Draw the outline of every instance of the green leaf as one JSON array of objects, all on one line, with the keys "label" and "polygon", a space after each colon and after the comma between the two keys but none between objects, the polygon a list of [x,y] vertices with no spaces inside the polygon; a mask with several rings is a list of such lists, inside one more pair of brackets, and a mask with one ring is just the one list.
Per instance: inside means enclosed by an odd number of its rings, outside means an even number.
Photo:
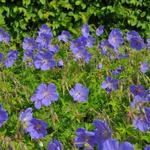
[{"label": "green leaf", "polygon": [[4,17],[2,13],[3,13],[3,9],[0,9],[0,25],[4,25],[5,23]]},{"label": "green leaf", "polygon": [[80,5],[82,2],[83,1],[77,0],[75,3],[75,5]]},{"label": "green leaf", "polygon": [[43,17],[43,13],[41,8],[38,12],[38,16],[42,19]]},{"label": "green leaf", "polygon": [[29,5],[31,2],[31,0],[23,0],[23,5]]},{"label": "green leaf", "polygon": [[0,0],[0,2],[5,3],[7,1],[5,0]]},{"label": "green leaf", "polygon": [[40,2],[44,5],[46,2],[46,0],[40,0]]}]

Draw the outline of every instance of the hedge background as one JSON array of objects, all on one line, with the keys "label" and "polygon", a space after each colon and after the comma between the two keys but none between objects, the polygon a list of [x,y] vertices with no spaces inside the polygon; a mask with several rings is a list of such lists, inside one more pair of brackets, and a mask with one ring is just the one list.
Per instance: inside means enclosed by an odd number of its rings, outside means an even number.
[{"label": "hedge background", "polygon": [[29,31],[33,31],[37,30],[39,26],[43,23],[47,23],[52,29],[55,35],[60,33],[64,29],[68,30],[75,34],[78,32],[77,28],[81,27],[82,23],[89,23],[91,26],[91,28],[95,28],[102,24],[103,24],[108,31],[113,28],[117,27],[122,29],[123,31],[133,29],[139,31],[144,38],[148,38],[150,34],[150,0],[50,0],[18,0],[0,0],[0,26],[4,28],[9,31],[14,38],[19,40],[28,35]]}]

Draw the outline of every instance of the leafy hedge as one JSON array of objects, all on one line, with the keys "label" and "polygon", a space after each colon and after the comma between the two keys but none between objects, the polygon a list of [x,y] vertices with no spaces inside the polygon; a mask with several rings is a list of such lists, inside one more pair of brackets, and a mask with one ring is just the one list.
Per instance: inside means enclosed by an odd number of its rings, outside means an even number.
[{"label": "leafy hedge", "polygon": [[31,31],[36,29],[43,23],[47,23],[53,30],[55,34],[59,32],[63,29],[67,29],[75,34],[77,33],[76,28],[81,26],[81,24],[86,23],[92,24],[92,27],[95,28],[100,24],[104,24],[107,29],[118,27],[122,29],[134,29],[140,31],[143,36],[147,37],[150,33],[150,1],[146,0],[50,0],[52,1],[46,0],[38,0],[40,1],[32,0],[21,0],[23,1],[14,0],[8,1],[4,0],[0,0],[0,26],[7,28],[12,33],[15,38],[19,39],[27,35],[26,31]]}]

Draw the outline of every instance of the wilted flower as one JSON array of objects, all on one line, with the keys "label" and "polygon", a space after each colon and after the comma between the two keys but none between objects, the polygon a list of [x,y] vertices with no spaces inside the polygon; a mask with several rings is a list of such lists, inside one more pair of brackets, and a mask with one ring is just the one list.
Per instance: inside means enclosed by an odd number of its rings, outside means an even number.
[{"label": "wilted flower", "polygon": [[97,36],[101,36],[104,32],[104,26],[102,25],[100,26],[96,29],[96,34]]},{"label": "wilted flower", "polygon": [[76,146],[79,148],[85,147],[85,148],[89,149],[93,148],[93,147],[95,143],[95,133],[90,131],[87,131],[83,128],[79,128],[76,130],[76,134],[77,136],[74,141]]},{"label": "wilted flower", "polygon": [[7,59],[5,60],[5,64],[6,68],[7,68],[11,67],[14,63],[14,62],[18,57],[18,51],[14,50],[10,50],[8,53]]},{"label": "wilted flower", "polygon": [[40,52],[42,53],[37,53],[36,58],[35,56],[34,62],[35,68],[43,70],[47,70],[55,67],[56,65],[56,63],[54,59],[54,54],[50,52],[42,52],[44,53]]},{"label": "wilted flower", "polygon": [[72,97],[73,97],[74,101],[77,101],[82,102],[87,101],[89,92],[89,89],[85,87],[81,84],[80,83],[76,83],[74,87],[75,88],[72,88],[69,92]]},{"label": "wilted flower", "polygon": [[112,45],[114,49],[118,49],[120,46],[121,45],[122,45],[124,41],[122,32],[118,29],[113,29],[110,33],[108,39],[108,43],[109,41],[110,45]]},{"label": "wilted flower", "polygon": [[101,87],[107,91],[109,94],[112,90],[113,91],[118,89],[118,80],[116,79],[111,78],[113,77],[107,76],[106,79],[106,81],[103,81],[101,85]]},{"label": "wilted flower", "polygon": [[140,71],[143,73],[146,73],[149,69],[148,63],[146,62],[142,62],[144,63],[141,63],[140,67]]},{"label": "wilted flower", "polygon": [[56,87],[54,83],[49,83],[51,84],[47,85],[43,83],[39,85],[35,93],[31,98],[31,101],[35,103],[34,104],[37,109],[41,108],[42,105],[47,106],[49,106],[52,102],[57,101],[59,97],[58,93],[56,93]]},{"label": "wilted flower", "polygon": [[67,42],[71,37],[71,34],[67,31],[62,31],[61,35],[58,36],[58,39],[61,41]]},{"label": "wilted flower", "polygon": [[27,108],[25,111],[20,113],[19,120],[21,121],[21,125],[22,124],[24,129],[26,129],[28,127],[30,120],[31,122],[32,116],[32,108]]},{"label": "wilted flower", "polygon": [[82,30],[82,34],[84,37],[88,37],[90,35],[89,32],[89,25],[88,24],[84,24],[82,27],[81,32]]},{"label": "wilted flower", "polygon": [[62,150],[63,149],[62,142],[61,144],[58,140],[54,139],[55,140],[50,141],[48,145],[48,149],[46,150]]},{"label": "wilted flower", "polygon": [[47,133],[46,129],[48,128],[48,124],[45,122],[41,120],[34,118],[32,118],[29,123],[28,127],[27,127],[26,131],[29,132],[30,135],[32,139],[36,139],[43,138],[45,137]]},{"label": "wilted flower", "polygon": [[5,122],[8,120],[8,114],[5,109],[4,110],[1,104],[0,105],[0,128],[4,123]]}]

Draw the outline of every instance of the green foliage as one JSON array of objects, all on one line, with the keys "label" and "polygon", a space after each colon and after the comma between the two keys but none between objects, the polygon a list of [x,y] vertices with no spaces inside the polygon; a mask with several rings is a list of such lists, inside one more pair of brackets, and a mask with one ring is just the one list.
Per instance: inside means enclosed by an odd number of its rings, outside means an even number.
[{"label": "green foliage", "polygon": [[[92,123],[94,119],[102,119],[108,122],[113,132],[113,137],[121,141],[128,141],[135,145],[135,150],[141,150],[146,145],[150,143],[149,132],[145,133],[142,133],[134,128],[128,114],[130,110],[131,95],[129,91],[129,86],[132,84],[140,84],[145,85],[146,90],[150,85],[149,72],[146,74],[142,74],[139,70],[140,63],[144,61],[150,62],[150,54],[148,50],[136,51],[130,49],[126,44],[120,51],[125,48],[128,52],[130,57],[127,59],[115,60],[111,60],[106,56],[99,55],[99,49],[95,46],[89,50],[93,56],[89,64],[74,62],[72,54],[69,50],[69,43],[63,44],[59,41],[60,50],[56,57],[56,59],[62,58],[64,62],[64,68],[55,68],[51,70],[45,71],[38,70],[33,67],[28,67],[19,60],[12,67],[7,69],[1,67],[0,74],[0,85],[2,85],[0,91],[0,103],[2,103],[4,108],[8,111],[9,117],[8,121],[0,129],[0,144],[2,149],[25,150],[46,150],[49,141],[55,138],[62,142],[65,150],[74,150],[76,149],[74,144],[75,132],[77,128],[84,127],[88,130],[93,130]],[[48,124],[48,133],[45,138],[38,140],[31,140],[29,134],[23,133],[20,129],[19,113],[29,107],[33,107],[33,117],[46,121]],[[58,102],[53,103],[48,107],[43,107],[39,110],[35,109],[33,104],[30,99],[33,94],[40,83],[51,83],[51,82],[55,83],[59,94],[59,98]],[[105,79],[106,75],[112,75],[111,70],[113,70],[119,66],[124,66],[125,68],[123,72],[114,78],[119,79],[119,89],[109,94],[99,86]],[[83,103],[75,103],[68,92],[77,82],[84,84],[90,91],[88,101]],[[103,68],[100,70],[96,69],[99,63],[103,63]],[[2,44],[1,44],[0,51],[9,49]],[[15,47],[12,43],[11,47]]]},{"label": "green foliage", "polygon": [[148,0],[89,0],[50,0],[52,1],[46,0],[41,0],[37,1],[25,0],[20,1],[14,0],[8,1],[4,0],[0,0],[0,26],[7,27],[16,39],[20,39],[28,34],[27,32],[34,31],[43,23],[47,23],[53,30],[55,35],[63,29],[69,30],[75,34],[77,34],[76,28],[79,28],[83,23],[87,23],[92,24],[92,27],[95,28],[102,24],[105,25],[106,29],[109,31],[110,28],[119,28],[128,30],[133,29],[140,31],[143,36],[148,37],[150,33],[150,1]]}]

